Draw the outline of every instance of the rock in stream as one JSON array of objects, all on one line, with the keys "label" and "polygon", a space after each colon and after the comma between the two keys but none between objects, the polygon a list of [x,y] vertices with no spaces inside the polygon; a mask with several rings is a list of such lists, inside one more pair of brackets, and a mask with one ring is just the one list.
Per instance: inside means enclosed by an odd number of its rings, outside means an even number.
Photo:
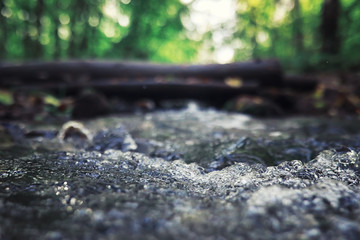
[{"label": "rock in stream", "polygon": [[232,114],[209,110],[199,110],[193,107],[185,110],[168,111],[126,116],[115,116],[73,123],[41,125],[20,123],[2,124],[0,134],[4,136],[0,146],[0,239],[359,239],[360,233],[360,147],[360,121],[356,119],[294,118],[261,120],[238,114]]}]

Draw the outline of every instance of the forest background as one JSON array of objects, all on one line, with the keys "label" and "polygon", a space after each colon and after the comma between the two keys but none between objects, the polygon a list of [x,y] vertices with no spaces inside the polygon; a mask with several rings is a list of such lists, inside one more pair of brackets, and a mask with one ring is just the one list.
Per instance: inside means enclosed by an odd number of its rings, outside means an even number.
[{"label": "forest background", "polygon": [[329,69],[341,70],[360,69],[360,1],[356,0],[194,0],[75,0],[0,0],[0,61],[51,60],[82,59],[105,59],[136,60],[166,63],[203,63],[241,61],[253,59],[278,58],[284,67],[290,71],[309,71]]}]

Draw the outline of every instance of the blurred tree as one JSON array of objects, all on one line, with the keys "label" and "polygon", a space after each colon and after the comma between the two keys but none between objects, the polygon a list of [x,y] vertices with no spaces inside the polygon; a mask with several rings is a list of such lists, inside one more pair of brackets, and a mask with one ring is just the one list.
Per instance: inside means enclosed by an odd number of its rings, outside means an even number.
[{"label": "blurred tree", "polygon": [[[0,60],[51,59],[84,58],[138,59],[162,62],[191,62],[196,60],[198,50],[204,42],[209,45],[206,49],[213,49],[209,43],[213,39],[212,28],[201,37],[209,41],[189,40],[189,30],[183,24],[184,16],[191,14],[189,7],[180,0],[153,0],[149,1],[129,0],[1,0],[0,4]],[[236,3],[237,23],[228,24],[232,29],[233,35],[227,36],[226,45],[232,45],[235,49],[234,60],[248,60],[252,58],[278,58],[286,68],[298,70],[309,70],[321,67],[341,68],[360,67],[360,0],[232,0]],[[217,25],[217,34],[225,28]],[[334,64],[323,64],[329,60]]]},{"label": "blurred tree", "polygon": [[294,44],[297,51],[298,52],[302,51],[304,50],[303,39],[304,35],[303,37],[302,25],[303,25],[302,21],[302,17],[301,8],[299,0],[294,0],[294,6],[292,11],[293,27],[293,34]]},{"label": "blurred tree", "polygon": [[6,57],[6,48],[5,48],[7,37],[7,25],[5,21],[6,20],[5,17],[7,9],[5,6],[4,1],[0,1],[0,27],[1,25],[0,32],[0,59],[5,59]]},{"label": "blurred tree", "polygon": [[237,53],[234,60],[242,60],[256,57],[275,57],[281,60],[285,67],[296,70],[308,70],[320,68],[347,68],[351,66],[359,66],[360,54],[360,23],[358,20],[360,17],[360,1],[356,0],[280,0],[273,1],[269,0],[264,1],[252,0],[247,1],[243,0],[237,0],[238,6],[237,12],[238,24],[235,35],[243,44],[237,48]]},{"label": "blurred tree", "polygon": [[181,21],[182,14],[188,14],[188,8],[178,0],[154,0],[150,1],[128,0],[46,0],[2,0],[0,4],[0,22],[1,26],[0,33],[0,58],[4,60],[45,59],[72,58],[105,58],[138,59],[168,62],[187,62],[192,60],[196,54],[197,43],[186,39],[183,25]]},{"label": "blurred tree", "polygon": [[339,35],[341,43],[341,50],[340,48],[342,64],[346,67],[354,67],[360,69],[360,20],[359,22],[360,16],[360,1],[356,0],[341,0],[342,7],[342,11],[340,15],[339,22]]},{"label": "blurred tree", "polygon": [[188,13],[188,8],[179,1],[169,0],[153,0],[151,1],[132,1],[128,4],[127,9],[130,13],[130,22],[128,34],[116,45],[115,52],[128,59],[146,59],[164,62],[182,62],[190,60],[196,53],[196,43],[187,39],[184,33],[184,27],[181,20],[181,16]]},{"label": "blurred tree", "polygon": [[339,36],[338,35],[338,24],[340,15],[341,7],[339,0],[324,0],[322,7],[322,15],[320,31],[321,32],[322,48],[322,54],[336,55],[338,54],[340,49],[341,49]]},{"label": "blurred tree", "polygon": [[[44,4],[43,0],[37,0],[36,5],[34,10],[35,12],[36,21],[35,22],[35,27],[38,34],[39,36],[42,32],[42,30],[41,17],[43,16],[44,12]],[[41,44],[38,40],[38,38],[33,40],[34,47],[33,49],[34,53],[33,54],[35,58],[41,58],[43,54],[42,52],[43,50]]]}]

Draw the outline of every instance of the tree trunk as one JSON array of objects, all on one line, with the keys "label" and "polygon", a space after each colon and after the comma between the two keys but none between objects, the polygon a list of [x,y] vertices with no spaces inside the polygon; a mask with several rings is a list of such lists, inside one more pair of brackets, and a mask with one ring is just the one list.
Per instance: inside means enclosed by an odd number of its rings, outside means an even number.
[{"label": "tree trunk", "polygon": [[257,59],[259,57],[258,48],[257,35],[258,31],[257,27],[256,10],[253,6],[250,11],[250,22],[252,26],[255,30],[252,37],[251,38],[251,43],[253,48],[252,53],[252,57],[253,59]]},{"label": "tree trunk", "polygon": [[340,48],[340,40],[338,34],[338,27],[340,12],[341,5],[339,0],[324,0],[322,8],[322,16],[320,30],[322,42],[322,53],[329,55],[338,55]]},{"label": "tree trunk", "polygon": [[[7,50],[6,49],[5,44],[6,46],[7,34],[7,28],[6,19],[1,13],[0,15],[0,27],[1,25],[0,32],[0,59],[6,59]],[[1,10],[5,8],[5,5],[3,1],[0,1],[0,8]]]},{"label": "tree trunk", "polygon": [[36,42],[35,40],[34,54],[35,55],[31,57],[34,57],[38,59],[40,59],[43,55],[43,48],[40,42],[40,37],[42,32],[42,28],[41,19],[43,15],[44,9],[44,4],[43,0],[38,0],[37,3],[35,10],[36,20],[36,26],[38,34],[38,37]]},{"label": "tree trunk", "polygon": [[304,49],[303,39],[302,24],[302,17],[301,8],[299,0],[294,0],[294,7],[292,11],[293,19],[293,37],[296,50],[296,52],[302,52]]}]

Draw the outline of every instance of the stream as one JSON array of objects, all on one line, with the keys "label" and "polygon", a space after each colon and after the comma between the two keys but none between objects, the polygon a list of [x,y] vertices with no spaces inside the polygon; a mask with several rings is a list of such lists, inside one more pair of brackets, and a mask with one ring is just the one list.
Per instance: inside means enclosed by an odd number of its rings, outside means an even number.
[{"label": "stream", "polygon": [[278,119],[257,119],[241,114],[221,112],[209,109],[202,110],[190,103],[187,109],[112,116],[79,122],[47,123],[1,122],[0,130],[0,239],[221,239],[359,239],[360,233],[360,119],[356,118],[295,117]]}]

